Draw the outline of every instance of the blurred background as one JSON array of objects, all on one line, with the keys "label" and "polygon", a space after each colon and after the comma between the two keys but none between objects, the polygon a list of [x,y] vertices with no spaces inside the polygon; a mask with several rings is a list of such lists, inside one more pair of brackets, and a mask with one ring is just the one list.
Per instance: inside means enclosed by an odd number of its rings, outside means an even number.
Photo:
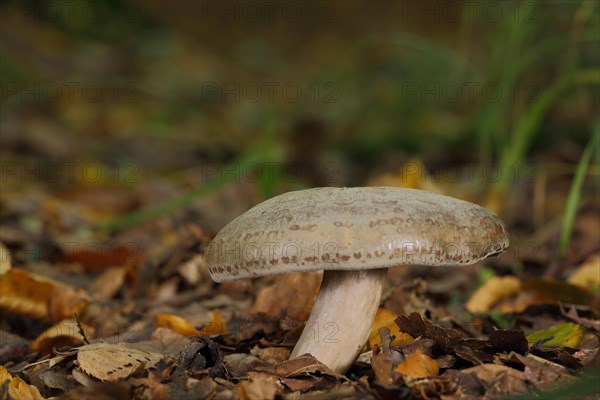
[{"label": "blurred background", "polygon": [[529,264],[554,276],[598,251],[598,110],[600,11],[597,1],[302,1],[179,1],[173,2],[108,0],[104,1],[4,1],[0,7],[1,159],[0,239],[14,252],[13,264],[61,258],[68,242],[93,240],[102,243],[134,243],[146,253],[157,243],[179,240],[175,232],[193,223],[205,237],[212,237],[223,225],[259,201],[286,191],[317,186],[387,185],[426,189],[473,201],[493,209],[508,222],[514,244],[505,264],[515,269]]}]

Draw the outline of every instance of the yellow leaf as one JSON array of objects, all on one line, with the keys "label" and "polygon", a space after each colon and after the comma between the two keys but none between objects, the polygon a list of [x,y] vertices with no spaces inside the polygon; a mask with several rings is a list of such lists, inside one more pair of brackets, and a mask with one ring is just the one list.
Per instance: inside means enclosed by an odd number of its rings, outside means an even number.
[{"label": "yellow leaf", "polygon": [[439,375],[439,365],[437,361],[426,355],[421,353],[421,352],[418,348],[413,354],[409,356],[400,364],[395,369],[395,371],[412,378],[419,378],[434,377]]},{"label": "yellow leaf", "polygon": [[204,328],[200,330],[199,335],[202,336],[218,335],[222,335],[227,333],[227,327],[219,311],[214,311],[211,315],[210,321]]},{"label": "yellow leaf", "polygon": [[0,243],[0,276],[1,276],[6,273],[11,269],[11,262],[10,253],[9,251],[4,244]]},{"label": "yellow leaf", "polygon": [[576,348],[580,343],[583,336],[583,330],[581,326],[574,323],[568,322],[554,325],[549,328],[531,333],[527,337],[528,342],[532,344],[545,339],[552,338],[542,343],[541,347],[569,347]]},{"label": "yellow leaf", "polygon": [[167,328],[184,336],[195,336],[199,334],[199,331],[186,320],[183,318],[176,315],[170,314],[160,314],[155,317],[155,323],[157,327],[163,327]]},{"label": "yellow leaf", "polygon": [[521,288],[521,284],[519,280],[512,276],[506,276],[504,277],[495,277],[489,280],[474,292],[467,304],[466,309],[472,313],[484,313],[488,312],[497,304],[502,300],[511,296],[518,294]]},{"label": "yellow leaf", "polygon": [[0,386],[4,388],[8,380],[7,390],[8,389],[8,398],[22,400],[44,400],[39,391],[35,386],[28,384],[19,377],[14,377],[6,370],[4,366],[0,366]]},{"label": "yellow leaf", "polygon": [[567,280],[569,283],[588,289],[592,288],[597,290],[600,285],[600,254],[595,254],[587,259],[581,266],[579,266]]},{"label": "yellow leaf", "polygon": [[87,305],[90,299],[86,292],[82,289],[36,275],[25,270],[12,268],[0,280],[0,307],[25,316],[50,322],[56,323],[80,313]]},{"label": "yellow leaf", "polygon": [[403,164],[399,171],[397,173],[387,174],[372,179],[368,182],[368,186],[385,186],[400,187],[418,189],[423,189],[440,193],[443,191],[434,183],[435,179],[429,175],[422,161],[418,158],[413,158]]},{"label": "yellow leaf", "polygon": [[377,344],[380,348],[382,344],[379,330],[384,327],[388,328],[391,334],[396,338],[392,341],[391,346],[398,346],[414,340],[412,336],[406,333],[401,332],[400,327],[394,322],[398,318],[397,314],[389,310],[383,308],[379,308],[375,317],[371,330],[369,338],[369,346],[372,350]]}]

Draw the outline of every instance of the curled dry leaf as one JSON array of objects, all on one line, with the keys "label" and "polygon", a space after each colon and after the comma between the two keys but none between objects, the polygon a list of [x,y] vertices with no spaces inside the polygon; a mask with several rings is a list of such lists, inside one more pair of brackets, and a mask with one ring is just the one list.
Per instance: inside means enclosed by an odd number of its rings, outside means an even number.
[{"label": "curled dry leaf", "polygon": [[337,383],[347,379],[342,375],[338,374],[320,362],[310,354],[306,354],[273,367],[257,367],[254,372],[249,372],[248,375],[253,378],[272,376],[279,379],[277,380],[293,391],[300,390],[300,391],[324,389],[325,390],[333,388]]},{"label": "curled dry leaf", "polygon": [[184,347],[180,353],[178,363],[180,367],[187,371],[189,375],[198,374],[207,374],[213,378],[225,376],[224,355],[219,345],[215,342],[209,339],[203,338],[197,338],[197,341],[191,343]]},{"label": "curled dry leaf", "polygon": [[[77,321],[70,319],[72,320],[64,320],[57,324],[49,328],[39,335],[31,344],[31,348],[44,354],[48,354],[52,352],[53,347],[57,348],[63,346],[78,345],[84,343],[84,338],[80,331]],[[84,330],[87,337],[94,337],[94,327],[82,323],[81,325]]]},{"label": "curled dry leaf", "polygon": [[77,361],[81,369],[89,375],[102,381],[115,381],[126,378],[141,368],[149,368],[153,367],[163,358],[163,354],[154,353],[132,349],[124,346],[104,343],[98,343],[80,347],[77,356]]},{"label": "curled dry leaf", "polygon": [[518,294],[521,289],[521,283],[516,277],[510,276],[506,276],[504,277],[495,277],[489,280],[475,291],[466,305],[466,309],[471,313],[484,313],[488,312],[498,303],[504,298],[510,297]]},{"label": "curled dry leaf", "polygon": [[[0,393],[3,399],[34,400],[44,400],[38,389],[34,386],[28,384],[19,377],[14,377],[6,370],[4,366],[0,366]],[[7,389],[7,393],[3,391]]]},{"label": "curled dry leaf", "polygon": [[398,315],[392,311],[383,308],[379,308],[374,320],[369,338],[369,348],[372,349],[377,345],[381,348],[381,337],[379,331],[381,328],[385,327],[389,329],[389,333],[395,337],[389,346],[395,347],[411,341],[415,339],[410,335],[401,331],[395,321],[398,317]]},{"label": "curled dry leaf", "polygon": [[212,335],[222,335],[227,333],[227,327],[219,311],[215,311],[210,314],[210,321],[203,326],[200,330],[196,329],[192,324],[185,319],[179,316],[171,314],[160,314],[155,317],[155,324],[157,328],[163,327],[167,328],[184,336],[202,336],[204,337]]},{"label": "curled dry leaf", "polygon": [[21,269],[11,269],[0,281],[0,307],[25,316],[54,323],[70,318],[75,314],[80,314],[89,302],[89,296],[84,290],[49,279],[38,276]]},{"label": "curled dry leaf", "polygon": [[436,360],[424,354],[418,349],[413,354],[409,356],[395,368],[395,371],[411,378],[418,378],[435,377],[439,375],[439,366]]},{"label": "curled dry leaf", "polygon": [[192,326],[193,325],[183,318],[176,315],[170,314],[160,314],[155,317],[155,324],[157,328],[163,327],[167,328],[184,336],[193,336],[198,335],[198,330]]}]

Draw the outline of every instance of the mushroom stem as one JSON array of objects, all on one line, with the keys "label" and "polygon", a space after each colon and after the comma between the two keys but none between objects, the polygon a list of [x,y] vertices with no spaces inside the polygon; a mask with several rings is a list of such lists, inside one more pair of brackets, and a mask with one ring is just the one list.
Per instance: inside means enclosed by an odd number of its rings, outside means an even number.
[{"label": "mushroom stem", "polygon": [[388,268],[357,271],[328,270],[324,272],[322,284],[308,321],[290,357],[291,359],[296,358],[304,354],[309,353],[333,370],[339,373],[343,373],[347,371],[360,353],[369,336],[370,330],[378,308]]}]

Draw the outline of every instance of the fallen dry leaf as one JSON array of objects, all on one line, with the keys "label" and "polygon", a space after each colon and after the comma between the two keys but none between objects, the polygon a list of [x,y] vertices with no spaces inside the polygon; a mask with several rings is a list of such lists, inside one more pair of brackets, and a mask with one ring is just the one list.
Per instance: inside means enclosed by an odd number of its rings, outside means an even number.
[{"label": "fallen dry leaf", "polygon": [[258,357],[258,358],[271,364],[279,364],[289,359],[290,354],[290,350],[288,348],[280,347],[272,347],[260,348],[256,347],[250,352]]},{"label": "fallen dry leaf", "polygon": [[409,356],[400,364],[394,369],[395,371],[411,378],[418,378],[435,377],[439,375],[439,366],[437,361],[426,355],[421,353],[421,352],[418,348],[413,354]]},{"label": "fallen dry leaf", "polygon": [[157,328],[164,327],[162,328],[167,328],[184,336],[193,336],[198,335],[199,331],[191,325],[188,321],[183,318],[176,315],[170,314],[158,314],[155,318],[155,324]]},{"label": "fallen dry leaf", "polygon": [[307,321],[319,290],[322,278],[322,274],[317,272],[310,272],[308,273],[297,273],[282,275],[275,278],[275,282],[270,286],[261,289],[258,293],[254,304],[251,310],[253,314],[263,313],[269,316],[280,318],[285,315],[300,321]]},{"label": "fallen dry leaf", "polygon": [[[51,354],[53,347],[80,345],[84,342],[84,338],[78,326],[77,321],[70,319],[68,320],[64,320],[57,324],[49,328],[39,335],[31,344],[31,348],[44,354]],[[93,338],[95,333],[93,327],[86,324],[81,323],[82,328],[85,329],[85,333],[89,338]]]},{"label": "fallen dry leaf", "polygon": [[113,247],[103,246],[79,246],[73,249],[69,249],[61,256],[61,261],[67,263],[79,263],[86,271],[102,271],[108,268],[123,266],[127,269],[140,263],[141,259],[137,245],[133,243],[128,244],[120,244]]},{"label": "fallen dry leaf", "polygon": [[374,320],[369,338],[369,348],[373,349],[376,345],[381,347],[381,337],[379,331],[382,327],[388,328],[391,335],[395,337],[389,346],[395,347],[414,340],[414,338],[410,335],[401,331],[395,321],[398,317],[397,314],[389,310],[383,308],[379,308]]},{"label": "fallen dry leaf", "polygon": [[10,253],[8,249],[4,244],[0,243],[0,276],[8,272],[11,268],[11,262]]},{"label": "fallen dry leaf", "polygon": [[256,378],[249,382],[245,382],[240,385],[238,393],[240,393],[243,399],[252,400],[270,400],[274,399],[277,393],[277,386],[275,380],[276,379],[272,377],[264,378]]},{"label": "fallen dry leaf", "polygon": [[43,320],[53,323],[59,322],[65,319],[72,318],[74,314],[79,314],[89,302],[89,295],[82,289],[74,287],[30,273],[22,269],[11,269],[0,281],[0,308],[4,308],[10,311],[36,319]]},{"label": "fallen dry leaf", "polygon": [[127,377],[132,374],[140,368],[149,368],[153,367],[163,358],[162,354],[154,353],[132,349],[124,346],[104,343],[84,345],[78,349],[77,360],[79,366],[85,373],[102,381],[116,381]]},{"label": "fallen dry leaf", "polygon": [[19,377],[14,377],[6,370],[4,366],[0,366],[0,394],[2,399],[29,400],[44,400],[39,391],[35,386],[28,384]]},{"label": "fallen dry leaf", "polygon": [[371,359],[371,363],[373,371],[375,375],[376,382],[383,384],[390,384],[393,382],[392,373],[392,365],[384,353],[377,349],[377,353],[375,355],[375,350]]},{"label": "fallen dry leaf", "polygon": [[591,256],[573,272],[567,280],[571,284],[579,286],[586,289],[593,289],[597,290],[600,286],[600,254],[596,254]]},{"label": "fallen dry leaf", "polygon": [[228,331],[227,326],[221,315],[220,311],[215,311],[210,314],[210,321],[197,333],[201,336],[220,335],[225,335]]},{"label": "fallen dry leaf", "polygon": [[[458,344],[463,338],[463,334],[455,329],[445,328],[432,324],[429,320],[424,320],[420,314],[412,312],[408,317],[404,316],[400,316],[396,321],[402,331],[407,333],[414,337],[421,337],[434,340],[431,349],[434,354],[443,355],[448,354],[454,345]],[[408,343],[405,345],[409,346],[413,343]]]},{"label": "fallen dry leaf", "polygon": [[487,393],[492,394],[515,395],[528,393],[532,384],[529,376],[525,373],[516,369],[507,366],[494,364],[484,364],[465,369],[460,372],[477,376],[478,380],[486,385],[487,389]]},{"label": "fallen dry leaf", "polygon": [[494,277],[486,282],[474,292],[466,305],[466,309],[471,313],[487,313],[498,303],[504,298],[510,297],[518,294],[521,289],[521,283],[516,277],[510,276],[503,277]]},{"label": "fallen dry leaf", "polygon": [[94,299],[103,300],[107,300],[113,298],[119,291],[124,284],[127,273],[127,268],[118,267],[116,268],[109,268],[101,274],[91,286],[90,291]]},{"label": "fallen dry leaf", "polygon": [[210,339],[204,338],[195,338],[196,340],[183,348],[179,356],[178,365],[191,375],[198,375],[207,374],[213,378],[225,376],[224,355],[219,345]]},{"label": "fallen dry leaf", "polygon": [[285,362],[276,366],[262,367],[257,367],[255,371],[251,371],[247,374],[252,378],[269,375],[277,378],[284,385],[293,391],[299,390],[300,391],[323,389],[324,390],[333,388],[337,383],[346,379],[345,377],[336,373],[309,354],[304,354],[297,358]]},{"label": "fallen dry leaf", "polygon": [[140,386],[139,390],[144,394],[146,398],[150,398],[154,400],[162,400],[169,399],[172,397],[167,384],[161,381],[160,377],[155,373],[148,373],[148,377],[134,378],[130,380],[137,386]]}]

